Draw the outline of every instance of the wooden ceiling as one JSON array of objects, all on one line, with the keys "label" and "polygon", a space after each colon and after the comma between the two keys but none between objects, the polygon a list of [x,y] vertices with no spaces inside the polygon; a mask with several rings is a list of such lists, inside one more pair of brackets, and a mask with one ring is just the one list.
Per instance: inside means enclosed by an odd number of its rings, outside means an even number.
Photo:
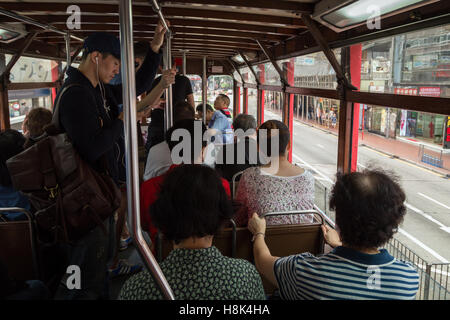
[{"label": "wooden ceiling", "polygon": [[[199,57],[205,55],[209,58],[224,60],[236,55],[238,51],[255,52],[257,61],[266,61],[267,57],[262,53],[256,40],[260,41],[275,58],[283,58],[311,51],[319,51],[318,47],[302,20],[301,15],[311,15],[318,0],[294,0],[288,1],[276,0],[192,0],[174,1],[158,0],[164,16],[170,21],[174,35],[172,42],[174,56],[179,55],[180,50],[189,50],[188,56]],[[119,34],[119,1],[91,1],[81,0],[59,1],[10,1],[0,0],[0,7],[43,23],[48,24],[62,31],[67,31],[66,21],[69,15],[66,11],[70,5],[78,5],[81,10],[81,29],[69,31],[82,39],[94,31],[104,31]],[[65,43],[63,35],[31,25],[25,25],[28,31],[39,32],[25,54],[45,56],[60,60],[65,59]],[[134,41],[151,40],[158,18],[148,0],[133,0]],[[369,36],[373,36],[373,32],[364,26],[338,34],[324,26],[320,26],[321,32],[333,47]],[[450,1],[440,1],[421,8],[421,19],[427,18],[434,19],[438,16],[450,13]],[[405,13],[382,20],[386,27],[383,32],[416,22],[409,11]],[[11,44],[0,44],[0,51],[13,51],[24,43],[24,38]],[[5,22],[13,23],[17,21],[0,14],[0,23]],[[72,53],[82,44],[78,41],[71,40]]]}]

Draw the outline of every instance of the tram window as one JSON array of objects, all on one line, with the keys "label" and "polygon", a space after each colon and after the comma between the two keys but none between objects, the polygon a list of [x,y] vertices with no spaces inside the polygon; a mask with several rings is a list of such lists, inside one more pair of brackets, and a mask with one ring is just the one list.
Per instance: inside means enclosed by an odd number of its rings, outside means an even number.
[{"label": "tram window", "polygon": [[207,99],[209,104],[213,107],[216,97],[220,94],[224,94],[228,96],[230,101],[229,109],[231,113],[233,109],[233,77],[226,75],[211,75],[208,79],[208,89],[207,93],[208,97]]},{"label": "tram window", "polygon": [[193,91],[195,105],[197,106],[197,105],[202,103],[202,78],[198,75],[186,75],[190,80],[192,89]]}]

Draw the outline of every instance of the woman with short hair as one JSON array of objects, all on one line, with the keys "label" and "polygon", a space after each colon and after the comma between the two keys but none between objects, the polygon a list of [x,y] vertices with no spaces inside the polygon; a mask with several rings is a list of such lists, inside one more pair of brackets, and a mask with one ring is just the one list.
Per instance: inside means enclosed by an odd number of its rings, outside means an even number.
[{"label": "woman with short hair", "polygon": [[[245,226],[252,213],[256,212],[260,215],[271,212],[307,210],[313,209],[314,201],[314,178],[311,173],[289,162],[288,155],[290,148],[290,132],[285,124],[276,120],[270,120],[263,123],[257,131],[257,143],[261,153],[267,155],[268,164],[257,167],[248,168],[243,173],[239,183],[235,199],[244,207],[236,215],[235,220],[238,226]],[[285,215],[267,218],[267,224],[288,224],[309,223],[313,222],[313,215]]]},{"label": "woman with short hair", "polygon": [[[203,165],[188,164],[178,166],[169,171],[162,184],[158,199],[152,204],[150,212],[153,223],[167,239],[173,241],[174,248],[166,258],[160,264],[161,269],[174,293],[176,299],[199,300],[226,300],[231,299],[242,300],[266,299],[261,279],[255,267],[248,261],[241,259],[235,259],[223,256],[219,250],[212,245],[213,237],[219,230],[233,215],[232,205],[226,193],[221,180],[213,169]],[[156,282],[148,271],[143,271],[129,279],[122,288],[119,299],[125,300],[164,299]]]},{"label": "woman with short hair", "polygon": [[337,299],[384,299],[393,299],[410,300],[414,299],[419,287],[419,275],[410,263],[400,261],[390,255],[386,249],[379,249],[393,237],[407,210],[404,205],[405,195],[399,184],[382,171],[368,170],[363,172],[355,172],[338,176],[331,195],[330,209],[336,211],[336,225],[339,232],[324,225],[322,227],[325,240],[334,250],[329,253],[316,257],[307,252],[280,258],[272,256],[264,240],[266,225],[265,220],[258,217],[255,213],[247,226],[254,236],[254,255],[257,270],[279,289],[281,298],[286,300]]}]

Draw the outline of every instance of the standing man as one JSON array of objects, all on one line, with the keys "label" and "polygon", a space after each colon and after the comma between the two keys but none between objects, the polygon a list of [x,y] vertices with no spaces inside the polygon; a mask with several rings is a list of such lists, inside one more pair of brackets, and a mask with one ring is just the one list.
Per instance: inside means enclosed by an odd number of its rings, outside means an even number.
[{"label": "standing man", "polygon": [[[124,114],[118,110],[118,106],[122,101],[122,85],[107,85],[119,73],[120,63],[120,43],[118,38],[113,35],[105,33],[96,33],[87,37],[84,42],[84,50],[81,63],[77,70],[71,66],[67,72],[68,77],[64,83],[56,99],[59,103],[59,109],[57,113],[60,128],[67,133],[80,156],[96,170],[108,174],[119,186],[125,182],[125,173],[120,168],[120,159],[124,149],[122,136],[124,131],[122,119]],[[110,217],[104,221],[104,226],[108,232],[104,233],[102,227],[98,226],[75,243],[66,246],[67,258],[67,265],[75,265],[80,268],[81,282],[81,289],[71,290],[66,287],[67,274],[62,279],[60,288],[56,294],[56,299],[95,299],[108,298],[107,285],[107,262],[111,255],[111,251],[114,241],[113,212]],[[164,39],[165,29],[159,22],[155,31],[155,36],[150,45],[150,49],[136,76],[136,94],[139,95],[150,88],[163,54],[159,51]]]}]

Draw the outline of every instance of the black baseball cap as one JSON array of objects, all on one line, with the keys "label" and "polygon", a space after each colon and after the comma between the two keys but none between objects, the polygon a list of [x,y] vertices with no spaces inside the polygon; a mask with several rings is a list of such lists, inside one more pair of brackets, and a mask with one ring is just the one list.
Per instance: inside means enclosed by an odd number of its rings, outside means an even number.
[{"label": "black baseball cap", "polygon": [[96,51],[113,54],[112,55],[120,60],[120,43],[119,39],[115,36],[111,34],[103,32],[99,32],[89,35],[85,40],[83,46],[87,53],[90,53]]}]

